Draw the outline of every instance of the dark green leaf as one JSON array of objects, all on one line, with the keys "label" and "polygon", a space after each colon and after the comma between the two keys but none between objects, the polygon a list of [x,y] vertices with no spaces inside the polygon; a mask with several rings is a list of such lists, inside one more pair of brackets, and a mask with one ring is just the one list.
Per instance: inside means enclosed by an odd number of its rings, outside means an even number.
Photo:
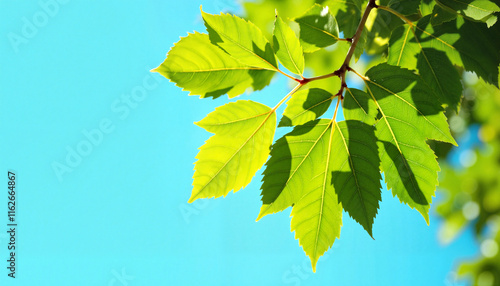
[{"label": "dark green leaf", "polygon": [[447,104],[454,109],[458,110],[462,92],[462,87],[459,74],[444,52],[436,50],[432,48],[423,48],[423,44],[414,35],[414,29],[409,25],[405,25],[394,31],[391,37],[388,60],[388,64],[397,65],[410,69],[418,70],[424,80],[434,92],[441,102]]},{"label": "dark green leaf", "polygon": [[300,40],[304,49],[304,52],[313,52],[317,50],[331,45],[337,42],[339,38],[339,32],[337,23],[335,17],[330,12],[329,8],[320,6],[316,4],[303,15],[295,20],[299,25],[300,29]]},{"label": "dark green leaf", "polygon": [[332,150],[335,155],[332,159],[332,183],[343,208],[372,236],[372,226],[381,199],[380,184],[381,176],[379,168],[380,161],[378,153],[377,142],[374,131],[374,127],[355,120],[350,120],[337,123],[336,128],[332,141]]},{"label": "dark green leaf", "polygon": [[331,12],[334,16],[338,22],[339,30],[344,33],[344,37],[353,37],[359,23],[361,19],[363,0],[327,0],[322,4],[329,6]]},{"label": "dark green leaf", "polygon": [[435,26],[438,25],[442,24],[442,23],[451,21],[457,18],[457,14],[446,10],[442,8],[438,5],[436,5],[433,10],[432,13],[431,24]]}]

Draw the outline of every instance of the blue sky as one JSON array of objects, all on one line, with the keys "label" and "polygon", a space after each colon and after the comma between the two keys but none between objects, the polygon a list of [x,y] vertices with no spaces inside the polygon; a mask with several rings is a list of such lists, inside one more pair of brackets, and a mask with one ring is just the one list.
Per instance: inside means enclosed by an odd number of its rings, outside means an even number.
[{"label": "blue sky", "polygon": [[[0,108],[0,124],[3,135],[0,166],[6,177],[0,181],[7,185],[7,170],[14,170],[17,175],[17,266],[15,279],[7,278],[7,193],[0,196],[0,276],[0,285],[326,285],[464,285],[455,278],[453,270],[459,260],[476,256],[478,252],[471,232],[467,231],[454,243],[443,248],[436,239],[440,221],[433,215],[429,227],[417,212],[401,204],[384,188],[381,206],[373,230],[375,241],[345,213],[341,237],[320,261],[316,273],[312,274],[309,261],[290,231],[290,209],[255,222],[260,206],[260,172],[246,188],[223,199],[205,200],[187,204],[191,189],[194,158],[198,148],[211,135],[193,124],[227,100],[224,96],[216,100],[202,100],[191,96],[149,70],[161,63],[170,47],[189,31],[204,31],[198,7],[212,13],[239,7],[232,1],[69,1],[4,1],[0,3],[0,52]],[[286,79],[277,77],[270,88],[243,98],[274,105],[289,89]]]}]

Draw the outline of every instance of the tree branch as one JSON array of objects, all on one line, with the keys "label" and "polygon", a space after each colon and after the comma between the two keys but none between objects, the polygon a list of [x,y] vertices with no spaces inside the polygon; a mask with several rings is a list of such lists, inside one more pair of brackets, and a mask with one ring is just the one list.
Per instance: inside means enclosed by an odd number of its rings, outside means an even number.
[{"label": "tree branch", "polygon": [[351,41],[351,45],[349,49],[345,59],[341,67],[337,70],[329,74],[311,78],[305,78],[299,81],[301,84],[305,84],[311,81],[323,79],[335,76],[338,76],[341,80],[341,87],[336,96],[343,98],[342,94],[345,88],[347,87],[345,79],[345,75],[348,70],[350,70],[349,64],[351,60],[364,28],[369,15],[372,9],[379,7],[375,2],[375,0],[370,0],[366,7],[359,24],[353,37],[348,39],[352,40]]}]

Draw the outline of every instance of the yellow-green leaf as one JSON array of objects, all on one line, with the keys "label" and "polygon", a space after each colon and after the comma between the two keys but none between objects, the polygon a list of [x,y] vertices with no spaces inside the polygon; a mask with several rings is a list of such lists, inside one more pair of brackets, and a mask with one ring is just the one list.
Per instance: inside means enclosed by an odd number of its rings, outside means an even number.
[{"label": "yellow-green leaf", "polygon": [[201,98],[208,97],[216,98],[227,93],[230,98],[241,94],[248,88],[252,87],[256,90],[261,89],[269,83],[275,72],[242,64],[211,43],[207,34],[194,33],[190,34],[186,37],[181,38],[169,52],[166,59],[160,66],[153,70],[161,74],[172,81],[185,90],[190,91],[190,95],[200,95]]},{"label": "yellow-green leaf", "polygon": [[217,45],[234,58],[240,62],[249,66],[258,67],[271,70],[277,70],[278,67],[275,55],[270,43],[264,36],[259,28],[252,23],[231,14],[225,14],[215,15],[206,13],[202,11],[202,15],[211,41],[213,44]]},{"label": "yellow-green leaf", "polygon": [[200,151],[196,157],[198,160],[195,164],[195,170],[192,194],[189,202],[202,198],[218,197],[227,195],[231,189],[235,192],[246,186],[251,180],[255,173],[265,162],[268,156],[273,139],[276,126],[276,113],[270,108],[257,102],[240,100],[220,107],[196,124],[215,134],[201,147]]},{"label": "yellow-green leaf", "polygon": [[343,110],[344,116],[346,120],[358,120],[365,123],[369,125],[374,125],[376,116],[378,112],[375,104],[368,94],[360,90],[352,88],[346,88],[346,92],[344,94],[343,106]]},{"label": "yellow-green leaf", "polygon": [[380,64],[367,71],[365,81],[368,92],[377,106],[381,114],[381,118],[376,125],[376,133],[378,140],[382,171],[384,172],[388,189],[392,189],[394,195],[398,196],[401,201],[418,210],[428,222],[428,212],[437,184],[437,174],[439,167],[433,152],[426,143],[427,138],[456,144],[450,133],[448,124],[440,106],[425,83],[423,83],[419,76],[408,70],[386,64]]},{"label": "yellow-green leaf", "polygon": [[282,118],[278,126],[296,126],[317,119],[327,111],[331,103],[334,96],[330,93],[322,89],[316,88],[312,88],[310,89],[302,90],[293,94],[291,99],[288,102]]},{"label": "yellow-green leaf", "polygon": [[274,29],[273,36],[273,48],[279,61],[280,61],[283,66],[293,73],[300,75],[302,75],[304,71],[304,59],[303,50],[299,40],[296,36],[294,31],[277,15],[276,16]]},{"label": "yellow-green leaf", "polygon": [[437,4],[446,10],[454,12],[473,20],[485,22],[490,27],[496,23],[498,17],[493,13],[500,12],[500,7],[496,4],[488,0],[436,0]]}]

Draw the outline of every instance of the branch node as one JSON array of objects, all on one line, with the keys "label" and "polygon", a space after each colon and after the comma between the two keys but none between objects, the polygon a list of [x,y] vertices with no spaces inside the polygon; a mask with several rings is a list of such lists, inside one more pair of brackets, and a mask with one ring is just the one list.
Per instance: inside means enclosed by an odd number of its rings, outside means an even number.
[{"label": "branch node", "polygon": [[311,79],[309,78],[304,78],[302,79],[296,79],[297,83],[298,82],[302,85],[304,85],[311,81]]}]

